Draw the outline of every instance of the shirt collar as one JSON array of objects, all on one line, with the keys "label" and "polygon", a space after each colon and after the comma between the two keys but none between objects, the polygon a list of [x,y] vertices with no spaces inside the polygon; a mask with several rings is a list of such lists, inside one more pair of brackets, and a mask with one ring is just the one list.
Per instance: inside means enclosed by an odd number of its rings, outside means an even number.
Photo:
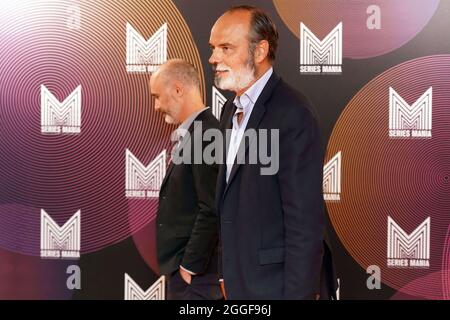
[{"label": "shirt collar", "polygon": [[256,102],[259,96],[267,83],[273,72],[273,67],[270,67],[257,81],[240,96],[236,96],[233,103],[237,106],[242,106],[245,114],[246,114],[250,105],[253,106]]},{"label": "shirt collar", "polygon": [[179,126],[173,133],[174,134],[176,134],[178,138],[177,140],[178,140],[185,135],[191,125],[200,113],[201,113],[207,109],[209,109],[209,107],[206,107],[202,109],[198,111],[197,111],[192,114],[184,121]]}]

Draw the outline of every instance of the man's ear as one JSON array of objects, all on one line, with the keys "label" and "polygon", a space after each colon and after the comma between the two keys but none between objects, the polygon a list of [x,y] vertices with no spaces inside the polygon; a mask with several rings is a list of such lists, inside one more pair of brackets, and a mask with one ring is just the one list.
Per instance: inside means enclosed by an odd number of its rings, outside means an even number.
[{"label": "man's ear", "polygon": [[181,83],[177,81],[176,83],[175,81],[175,93],[177,97],[182,97],[184,94],[184,87]]},{"label": "man's ear", "polygon": [[256,63],[260,63],[264,61],[267,57],[269,52],[269,44],[267,40],[261,40],[257,45],[255,49],[254,56],[254,58]]}]

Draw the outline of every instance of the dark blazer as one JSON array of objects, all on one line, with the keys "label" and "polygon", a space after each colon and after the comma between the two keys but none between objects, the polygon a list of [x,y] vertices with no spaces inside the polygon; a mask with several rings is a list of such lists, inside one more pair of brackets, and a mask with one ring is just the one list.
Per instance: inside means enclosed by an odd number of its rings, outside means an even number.
[{"label": "dark blazer", "polygon": [[[234,164],[227,184],[226,181],[226,164],[219,165],[216,199],[216,204],[220,218],[220,229],[221,251],[219,255],[219,271],[224,280],[225,290],[229,299],[314,299],[317,293],[321,293],[321,287],[327,287],[328,293],[322,292],[324,296],[332,294],[336,284],[329,248],[324,240],[325,228],[322,187],[323,165],[323,152],[317,122],[306,98],[289,86],[273,73],[256,102],[246,128],[261,129],[279,129],[279,171],[274,175],[260,175],[260,168],[267,167],[258,160],[256,164],[249,164],[249,155],[248,138],[246,142],[245,164]],[[236,109],[231,100],[224,105],[220,125],[222,132],[232,128],[232,117]],[[226,158],[226,149],[223,149],[223,162]]]},{"label": "dark blazer", "polygon": [[[201,274],[207,270],[217,270],[217,259],[210,260],[218,243],[218,221],[214,203],[217,174],[218,169],[217,164],[209,165],[204,163],[196,164],[190,164],[170,164],[160,189],[157,219],[157,245],[158,261],[161,274],[170,274],[178,269],[180,265],[197,274]],[[189,128],[190,139],[185,138],[179,148],[181,150],[180,155],[187,150],[185,146],[189,145],[192,152],[197,144],[201,144],[202,150],[208,143],[202,141],[202,135],[193,135],[194,127],[201,122],[202,131],[212,128],[218,128],[219,123],[208,108],[200,113]],[[210,268],[210,263],[215,265]]]}]

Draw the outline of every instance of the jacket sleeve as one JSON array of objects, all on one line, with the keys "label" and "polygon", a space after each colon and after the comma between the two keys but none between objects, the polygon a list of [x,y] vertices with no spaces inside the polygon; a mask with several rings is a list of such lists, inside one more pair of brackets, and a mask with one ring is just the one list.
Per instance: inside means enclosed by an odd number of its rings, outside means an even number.
[{"label": "jacket sleeve", "polygon": [[[192,170],[198,206],[197,206],[198,212],[191,235],[185,250],[181,265],[185,268],[197,274],[204,273],[209,263],[214,250],[217,246],[218,238],[218,219],[215,207],[215,193],[218,170],[217,164],[207,164],[203,162],[200,164],[192,164]],[[204,150],[205,146],[212,142],[204,142],[201,149]],[[216,260],[211,263],[217,263]]]},{"label": "jacket sleeve", "polygon": [[325,226],[322,193],[323,159],[318,124],[308,108],[302,106],[290,109],[291,114],[285,114],[283,125],[280,131],[280,165],[278,174],[284,218],[285,235],[284,292],[284,299],[314,299],[319,290],[320,274],[323,251],[324,225]]}]

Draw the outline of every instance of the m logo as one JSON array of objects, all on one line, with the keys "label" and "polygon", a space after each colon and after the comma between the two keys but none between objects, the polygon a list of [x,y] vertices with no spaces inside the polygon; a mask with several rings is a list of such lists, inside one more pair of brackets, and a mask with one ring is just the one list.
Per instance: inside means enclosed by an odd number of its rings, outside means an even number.
[{"label": "m logo", "polygon": [[75,259],[80,258],[80,209],[61,227],[41,208],[41,258],[52,258]]},{"label": "m logo", "polygon": [[341,150],[324,166],[323,173],[323,192],[325,201],[340,201],[341,185]]},{"label": "m logo", "polygon": [[342,21],[321,41],[301,22],[300,25],[300,72],[307,74],[317,74],[321,73],[338,74],[342,72]]},{"label": "m logo", "polygon": [[72,133],[73,134],[80,133],[81,127],[81,85],[76,88],[62,103],[58,101],[52,93],[43,85],[41,85],[41,133],[46,134]]},{"label": "m logo", "polygon": [[429,88],[415,103],[410,106],[391,86],[389,89],[389,137],[406,137],[431,138],[432,120],[432,87]]},{"label": "m logo", "polygon": [[429,268],[430,246],[430,216],[410,234],[408,234],[388,215],[388,223],[387,258],[387,263],[388,267],[400,267],[423,268]]},{"label": "m logo", "polygon": [[124,300],[165,300],[165,277],[161,276],[147,291],[142,290],[142,288],[138,286],[134,280],[127,274],[125,274],[125,282],[124,289],[125,287]]},{"label": "m logo", "polygon": [[217,90],[213,85],[212,88],[212,112],[215,117],[219,120],[220,120],[220,117],[223,106],[226,103],[227,99],[223,96],[219,90]]},{"label": "m logo", "polygon": [[167,40],[168,28],[167,23],[163,24],[157,32],[146,41],[128,22],[126,28],[126,56],[127,72],[148,72],[150,73],[156,71],[160,65],[167,61]]},{"label": "m logo", "polygon": [[166,150],[163,150],[148,166],[144,166],[127,148],[126,150],[126,197],[133,198],[158,198],[159,194],[159,190],[166,172]]}]

